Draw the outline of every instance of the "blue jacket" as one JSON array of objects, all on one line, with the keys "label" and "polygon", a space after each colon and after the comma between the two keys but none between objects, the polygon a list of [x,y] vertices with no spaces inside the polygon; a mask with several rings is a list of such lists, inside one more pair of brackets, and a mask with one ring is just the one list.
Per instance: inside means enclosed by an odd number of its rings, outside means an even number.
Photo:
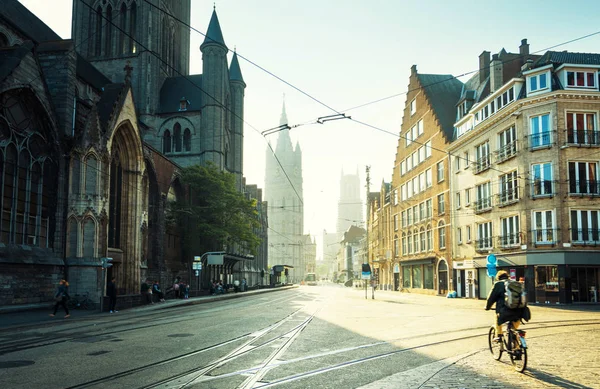
[{"label": "blue jacket", "polygon": [[57,292],[55,295],[55,297],[63,296],[63,298],[68,298],[69,296],[68,291],[68,287],[64,285],[60,285],[57,290]]}]

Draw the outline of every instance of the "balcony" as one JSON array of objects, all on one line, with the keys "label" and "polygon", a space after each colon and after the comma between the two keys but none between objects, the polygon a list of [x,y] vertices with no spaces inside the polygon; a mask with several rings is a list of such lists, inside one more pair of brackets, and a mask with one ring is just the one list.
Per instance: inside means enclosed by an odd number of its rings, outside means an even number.
[{"label": "balcony", "polygon": [[497,150],[495,152],[496,159],[496,163],[501,163],[517,155],[517,141],[515,140],[503,146]]},{"label": "balcony", "polygon": [[517,248],[520,247],[521,243],[521,235],[520,233],[516,233],[514,234],[510,234],[498,237],[498,246],[503,249]]},{"label": "balcony", "polygon": [[569,195],[594,196],[600,196],[600,182],[595,180],[569,180]]},{"label": "balcony", "polygon": [[484,171],[489,169],[491,165],[491,163],[489,154],[480,158],[473,163],[474,174],[478,174]]},{"label": "balcony", "polygon": [[534,179],[532,184],[532,197],[534,198],[547,197],[551,197],[555,194],[553,190],[553,180],[544,180]]},{"label": "balcony", "polygon": [[503,191],[498,194],[498,206],[501,207],[507,206],[516,202],[519,200],[519,188],[518,186],[512,189]]},{"label": "balcony", "polygon": [[493,247],[493,238],[491,237],[487,237],[473,241],[475,242],[475,247],[476,251],[487,251],[492,249]]},{"label": "balcony", "polygon": [[557,245],[559,238],[559,229],[555,228],[556,229],[535,229],[531,231],[531,240],[532,244],[536,246],[543,245]]},{"label": "balcony", "polygon": [[591,245],[596,246],[600,244],[600,229],[596,228],[586,228],[584,229],[573,228],[569,229],[570,233],[571,243],[575,244],[584,245]]},{"label": "balcony", "polygon": [[536,134],[531,134],[527,137],[529,137],[529,144],[530,150],[533,150],[543,148],[548,148],[552,146],[552,131],[544,131]]},{"label": "balcony", "polygon": [[485,212],[491,210],[492,206],[492,198],[490,197],[486,197],[488,198],[479,199],[474,202],[475,206],[475,211],[476,213],[480,213]]},{"label": "balcony", "polygon": [[565,132],[565,146],[590,146],[588,147],[596,146],[600,146],[600,132],[595,130],[582,130],[566,129]]}]

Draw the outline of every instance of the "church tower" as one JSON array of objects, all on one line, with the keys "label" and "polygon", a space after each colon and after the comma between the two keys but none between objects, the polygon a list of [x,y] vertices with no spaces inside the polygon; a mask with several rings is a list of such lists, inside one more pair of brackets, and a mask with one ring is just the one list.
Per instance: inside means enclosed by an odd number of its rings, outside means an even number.
[{"label": "church tower", "polygon": [[341,239],[344,233],[353,225],[363,228],[363,220],[362,203],[360,195],[360,180],[357,168],[356,174],[345,174],[342,170],[340,182],[340,195],[338,205],[338,210],[337,229],[338,239]]},{"label": "church tower", "polygon": [[[302,159],[302,153],[298,142],[293,146],[289,130],[279,131],[275,150],[276,160],[270,148],[267,150],[265,182],[265,196],[269,206],[269,266],[280,265],[289,265],[295,267],[289,271],[288,282],[299,282],[303,280],[306,267],[304,252],[304,229]],[[288,121],[284,103],[280,120],[280,124],[287,124]]]}]

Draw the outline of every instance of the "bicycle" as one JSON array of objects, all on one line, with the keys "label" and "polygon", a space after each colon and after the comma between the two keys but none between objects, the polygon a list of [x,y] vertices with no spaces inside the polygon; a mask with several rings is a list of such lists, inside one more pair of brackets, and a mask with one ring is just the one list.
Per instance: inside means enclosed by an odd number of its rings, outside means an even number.
[{"label": "bicycle", "polygon": [[526,369],[527,363],[527,343],[525,339],[526,331],[519,330],[514,328],[512,322],[509,321],[507,325],[506,336],[500,335],[500,342],[497,341],[496,330],[494,326],[489,329],[488,340],[489,348],[495,360],[500,360],[503,352],[507,352],[510,356],[511,362],[516,371],[521,373]]},{"label": "bicycle", "polygon": [[77,309],[96,310],[96,302],[92,301],[89,297],[89,293],[87,292],[82,295],[76,294],[68,300],[68,307],[72,309]]}]

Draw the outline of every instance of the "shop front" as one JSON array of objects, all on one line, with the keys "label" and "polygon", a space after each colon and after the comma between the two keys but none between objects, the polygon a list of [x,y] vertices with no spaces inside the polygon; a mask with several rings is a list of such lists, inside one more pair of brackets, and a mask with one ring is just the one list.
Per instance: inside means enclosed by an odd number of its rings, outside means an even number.
[{"label": "shop front", "polygon": [[423,259],[403,261],[400,263],[402,283],[402,289],[414,292],[428,294],[435,294],[434,270],[435,258],[426,258],[428,259]]},{"label": "shop front", "polygon": [[457,294],[457,297],[474,298],[478,298],[478,272],[475,261],[469,260],[459,261],[455,260],[453,263],[453,282],[455,286]]}]

